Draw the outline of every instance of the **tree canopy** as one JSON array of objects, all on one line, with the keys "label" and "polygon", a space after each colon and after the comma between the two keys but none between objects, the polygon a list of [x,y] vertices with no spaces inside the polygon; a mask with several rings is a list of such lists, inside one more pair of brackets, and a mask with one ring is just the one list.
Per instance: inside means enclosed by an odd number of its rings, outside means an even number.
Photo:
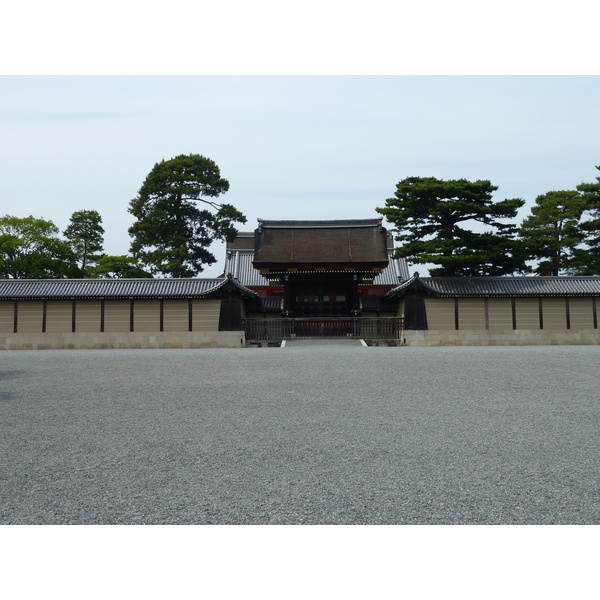
[{"label": "tree canopy", "polygon": [[[453,276],[476,275],[505,275],[525,268],[523,248],[516,236],[516,227],[511,223],[504,223],[501,219],[513,219],[524,202],[520,199],[509,199],[498,202],[492,201],[492,195],[498,188],[487,180],[469,181],[465,179],[451,180],[442,180],[432,177],[408,177],[397,184],[394,197],[387,199],[385,207],[375,209],[395,226],[396,238],[401,244],[394,255],[407,259],[414,264],[435,264],[441,267],[430,270],[431,275]],[[476,222],[489,227],[487,231],[478,234],[462,225],[469,222]]]},{"label": "tree canopy", "polygon": [[[585,220],[582,221],[581,227],[585,235],[583,242],[583,247],[575,249],[570,272],[581,275],[600,275],[600,177],[596,177],[596,182],[588,183],[582,183],[576,187],[577,190],[587,202],[587,208],[584,214]],[[595,168],[600,171],[600,165]]]},{"label": "tree canopy", "polygon": [[564,191],[551,191],[537,197],[529,215],[522,223],[519,232],[521,238],[526,246],[529,257],[539,261],[534,270],[537,274],[557,276],[562,272],[572,270],[575,266],[574,262],[577,257],[577,249],[586,236],[581,223],[582,216],[588,205],[588,201],[578,191],[572,190]]},{"label": "tree canopy", "polygon": [[131,249],[133,255],[150,268],[153,273],[160,273],[174,277],[190,277],[202,272],[204,265],[215,263],[216,259],[208,248],[214,240],[233,240],[237,233],[234,223],[246,223],[246,217],[231,205],[217,203],[214,199],[229,190],[229,182],[221,177],[219,168],[213,161],[198,154],[182,155],[156,164],[146,178],[136,197],[130,201],[129,211],[137,220],[128,230],[132,238]]},{"label": "tree canopy", "polygon": [[77,257],[80,269],[80,277],[88,276],[90,267],[97,261],[103,250],[104,230],[101,224],[102,219],[99,213],[95,210],[81,210],[73,213],[69,224],[63,233],[71,245]]},{"label": "tree canopy", "polygon": [[23,218],[7,215],[0,219],[0,272],[15,278],[43,279],[73,277],[77,274],[76,257],[69,243],[56,237],[59,232],[58,227],[49,221],[31,216]]},{"label": "tree canopy", "polygon": [[125,255],[104,255],[98,260],[96,265],[89,270],[90,277],[95,278],[151,278],[152,275],[142,269],[138,261],[133,257]]}]

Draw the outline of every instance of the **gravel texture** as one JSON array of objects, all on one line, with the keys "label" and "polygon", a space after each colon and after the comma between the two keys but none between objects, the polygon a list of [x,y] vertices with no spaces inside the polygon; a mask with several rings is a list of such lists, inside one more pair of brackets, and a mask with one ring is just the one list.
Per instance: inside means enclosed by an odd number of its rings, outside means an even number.
[{"label": "gravel texture", "polygon": [[284,348],[164,350],[17,351],[0,353],[0,524],[600,524],[599,458],[600,346],[396,348],[324,344],[290,344]]}]

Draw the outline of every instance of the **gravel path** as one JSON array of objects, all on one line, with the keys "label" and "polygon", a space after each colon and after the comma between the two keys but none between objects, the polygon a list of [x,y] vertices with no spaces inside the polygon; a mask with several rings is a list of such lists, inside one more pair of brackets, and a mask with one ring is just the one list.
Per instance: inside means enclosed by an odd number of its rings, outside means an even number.
[{"label": "gravel path", "polygon": [[600,347],[392,348],[321,344],[257,349],[174,350],[20,351],[0,353],[0,524],[600,524],[599,457]]}]

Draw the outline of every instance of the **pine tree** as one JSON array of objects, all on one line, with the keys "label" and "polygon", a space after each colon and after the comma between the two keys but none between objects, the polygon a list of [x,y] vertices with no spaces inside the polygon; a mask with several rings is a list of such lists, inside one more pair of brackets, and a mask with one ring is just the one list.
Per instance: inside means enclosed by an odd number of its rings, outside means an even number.
[{"label": "pine tree", "polygon": [[[146,178],[136,197],[130,203],[129,211],[138,220],[128,229],[132,239],[131,248],[132,254],[150,268],[153,273],[161,273],[174,277],[191,277],[201,272],[205,264],[213,264],[217,260],[208,248],[214,240],[233,240],[237,233],[233,223],[246,223],[246,217],[231,205],[217,203],[214,199],[229,190],[229,182],[221,177],[219,168],[212,160],[196,154],[178,156],[170,160],[157,163]],[[197,203],[204,203],[205,209],[198,208]]]},{"label": "pine tree", "polygon": [[89,275],[89,270],[97,261],[103,250],[104,230],[101,224],[102,219],[99,213],[94,210],[81,210],[73,213],[69,224],[63,233],[71,245],[76,254],[80,269],[80,277],[85,277]]},{"label": "pine tree", "polygon": [[[498,189],[487,180],[469,181],[465,179],[453,180],[440,180],[433,177],[409,177],[399,182],[396,187],[395,197],[386,200],[386,207],[375,209],[396,227],[396,240],[401,243],[395,254],[414,264],[437,264],[441,268],[429,270],[432,275],[450,276],[477,275],[505,275],[523,269],[525,265],[522,246],[516,236],[516,227],[510,223],[503,223],[502,219],[514,218],[524,201],[520,199],[509,199],[498,202],[492,201],[492,193]],[[475,222],[489,227],[487,231],[478,234],[462,225],[469,222]]]},{"label": "pine tree", "polygon": [[587,200],[576,190],[570,191],[552,191],[537,197],[531,210],[531,214],[522,223],[519,231],[522,240],[525,244],[530,258],[539,261],[534,271],[541,275],[555,275],[572,270],[577,249],[585,237],[585,233],[581,226],[582,216],[588,204]]}]

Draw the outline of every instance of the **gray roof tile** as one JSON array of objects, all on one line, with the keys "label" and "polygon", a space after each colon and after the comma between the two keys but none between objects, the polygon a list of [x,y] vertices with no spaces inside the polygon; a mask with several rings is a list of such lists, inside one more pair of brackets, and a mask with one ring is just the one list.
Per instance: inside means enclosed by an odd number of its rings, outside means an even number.
[{"label": "gray roof tile", "polygon": [[270,312],[281,313],[283,310],[283,297],[257,297],[247,303],[246,308],[247,312],[250,313]]},{"label": "gray roof tile", "polygon": [[550,277],[423,277],[416,275],[389,291],[389,295],[402,295],[410,289],[421,289],[427,293],[438,296],[449,296],[496,297],[505,296],[509,297],[526,296],[532,297],[547,296],[600,296],[600,277],[570,277],[564,276]]},{"label": "gray roof tile", "polygon": [[382,218],[366,219],[326,220],[272,220],[258,219],[259,226],[259,230],[263,228],[292,229],[306,228],[311,229],[325,228],[329,229],[336,228],[363,228],[382,227]]},{"label": "gray roof tile", "polygon": [[[0,280],[0,299],[116,299],[169,298],[198,298],[207,297],[218,292],[229,280],[224,278],[212,279],[88,279],[66,280],[34,280],[6,279]],[[256,294],[235,280],[233,284],[243,292],[252,295]]]},{"label": "gray roof tile", "polygon": [[[231,273],[242,285],[249,287],[256,287],[269,286],[269,280],[261,274],[259,270],[255,269],[253,264],[254,254],[254,250],[229,250],[226,257],[225,272],[227,274]],[[389,261],[387,266],[374,278],[373,285],[382,285],[395,286],[401,281],[408,279],[409,275],[408,268],[404,259],[392,259],[393,249],[388,249],[388,253]]]}]

